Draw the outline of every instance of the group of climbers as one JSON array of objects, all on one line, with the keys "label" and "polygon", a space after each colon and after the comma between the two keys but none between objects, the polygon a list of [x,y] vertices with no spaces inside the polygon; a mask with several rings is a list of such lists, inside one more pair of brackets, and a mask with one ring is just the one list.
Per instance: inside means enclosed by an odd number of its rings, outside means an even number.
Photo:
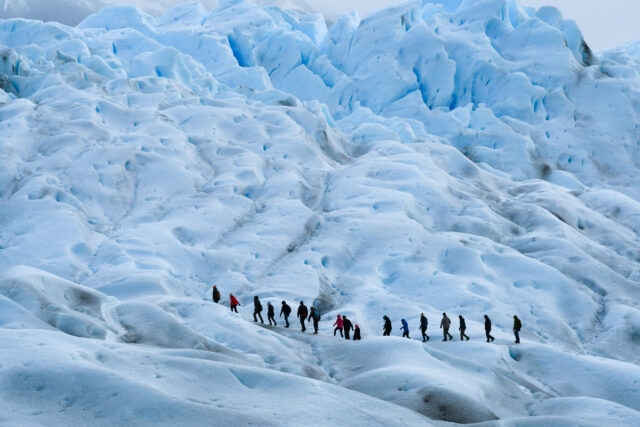
[{"label": "group of climbers", "polygon": [[[306,331],[305,322],[313,322],[314,334],[318,334],[319,323],[321,316],[318,309],[312,306],[309,310],[302,300],[300,302],[297,312],[302,332]],[[353,331],[353,340],[361,340],[361,335],[359,325],[355,325],[344,315],[338,314],[335,323],[334,336],[339,332],[341,337],[350,340],[351,331]],[[443,341],[453,340],[453,336],[449,332],[452,320],[444,313],[439,327],[443,330]],[[262,316],[263,307],[258,296],[254,296],[254,323],[259,319],[260,323],[264,323]],[[421,312],[419,328],[422,334],[422,341],[426,343],[430,338],[426,333],[428,327],[428,318]],[[292,310],[290,306],[283,299],[280,314],[281,318],[284,314],[285,328],[289,328],[289,316]],[[492,327],[491,319],[485,313],[484,320],[486,342],[492,342],[496,339],[490,334]],[[459,329],[461,342],[470,339],[466,334],[466,322],[463,316],[459,314]],[[522,325],[520,319],[514,314],[513,330],[515,337],[515,343],[520,343],[519,335]],[[267,307],[267,317],[270,325],[277,326],[274,307],[269,301]],[[392,329],[392,323],[388,316],[384,314],[383,336],[390,336]],[[234,295],[230,294],[230,310],[238,314],[237,307],[240,303]],[[402,337],[409,338],[409,325],[405,319],[401,319],[402,329]],[[212,296],[214,302],[218,303],[221,297],[220,293],[214,284]]]},{"label": "group of climbers", "polygon": [[[449,332],[452,321],[444,312],[440,327],[443,331],[443,341],[452,341],[453,337]],[[422,341],[425,342],[431,338],[426,333],[428,326],[428,320],[425,315],[421,312],[419,329],[420,328],[422,335]],[[462,341],[471,339],[466,334],[466,322],[463,316],[459,314],[459,324],[460,340]],[[496,339],[490,334],[492,327],[492,323],[487,314],[484,315],[485,323],[486,342],[492,342]],[[520,343],[519,333],[522,327],[522,323],[518,317],[514,315],[513,331],[515,336],[515,343]],[[384,315],[383,318],[384,322],[383,327],[383,336],[389,336],[392,329],[391,321],[388,316]],[[409,338],[409,325],[405,319],[401,319],[403,333],[402,337]]]},{"label": "group of climbers", "polygon": [[337,327],[334,330],[334,335],[335,337],[337,332],[340,332],[340,336],[346,339],[346,340],[350,340],[350,333],[352,329],[354,331],[353,340],[361,340],[361,335],[359,326],[357,323],[354,328],[354,324],[344,315],[338,314],[336,320],[333,325]]}]

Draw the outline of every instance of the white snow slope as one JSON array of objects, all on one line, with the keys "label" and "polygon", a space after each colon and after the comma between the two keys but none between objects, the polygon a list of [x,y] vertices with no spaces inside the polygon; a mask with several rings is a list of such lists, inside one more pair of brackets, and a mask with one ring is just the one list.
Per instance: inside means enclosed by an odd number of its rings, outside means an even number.
[{"label": "white snow slope", "polygon": [[[408,2],[361,19],[345,15],[327,30],[323,18],[232,0],[208,12],[197,2],[176,7],[156,19],[130,7],[107,7],[75,27],[17,19],[0,21],[0,341],[0,425],[419,425],[485,422],[489,425],[640,425],[640,129],[640,81],[638,61],[620,50],[598,58],[590,53],[574,23],[563,20],[554,8],[523,9],[513,0],[448,0]],[[252,323],[253,295],[280,308],[280,300],[313,302],[323,313],[320,335]],[[470,342],[441,342],[438,325],[443,310],[455,321],[459,313],[466,317]],[[346,342],[330,334],[337,313],[347,314],[363,330],[362,342]],[[415,340],[421,311],[430,319],[428,344]],[[483,314],[493,318],[496,343],[484,343]],[[523,320],[522,345],[512,345],[512,315]],[[392,317],[395,337],[381,337],[382,314]],[[414,340],[400,339],[400,318],[408,319]],[[240,297],[240,315],[228,311],[229,291]],[[224,305],[209,302],[213,283],[221,288]]]}]

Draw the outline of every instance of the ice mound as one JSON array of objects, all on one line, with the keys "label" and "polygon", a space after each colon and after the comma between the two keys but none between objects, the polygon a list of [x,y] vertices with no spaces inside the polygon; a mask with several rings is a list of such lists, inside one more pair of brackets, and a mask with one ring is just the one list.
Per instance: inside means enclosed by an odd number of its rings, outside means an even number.
[{"label": "ice mound", "polygon": [[[213,423],[402,425],[437,422],[522,425],[638,424],[640,369],[640,242],[638,238],[640,141],[640,69],[632,46],[594,56],[575,25],[552,8],[528,9],[511,0],[409,1],[365,17],[345,15],[328,28],[323,17],[239,0],[225,0],[211,10],[198,3],[176,6],[157,18],[131,6],[105,7],[75,27],[20,19],[0,20],[0,333],[9,345],[0,351],[4,389],[1,420],[10,424],[209,424]],[[251,316],[253,295],[280,308],[280,300],[313,302],[322,311],[321,336],[301,335],[295,318],[290,329],[254,325]],[[392,317],[395,334],[406,317],[416,338],[421,311],[429,317],[431,342],[379,337],[383,313]],[[472,342],[440,343],[438,325],[442,312],[465,315]],[[364,341],[351,344],[329,335],[337,313],[345,314],[361,327]],[[513,313],[524,321],[523,344],[511,346]],[[484,344],[483,314],[492,317],[496,344]],[[229,292],[241,299],[239,316],[227,309]],[[209,302],[214,282],[223,294],[221,306]]]}]

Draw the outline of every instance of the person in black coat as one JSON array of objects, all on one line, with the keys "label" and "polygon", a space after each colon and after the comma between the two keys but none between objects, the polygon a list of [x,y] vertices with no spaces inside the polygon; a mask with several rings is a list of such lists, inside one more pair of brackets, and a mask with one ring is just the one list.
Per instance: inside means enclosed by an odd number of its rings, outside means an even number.
[{"label": "person in black coat", "polygon": [[361,340],[361,334],[359,326],[356,324],[355,326],[353,340]]},{"label": "person in black coat", "polygon": [[212,298],[214,303],[218,303],[220,301],[221,295],[216,285],[214,285],[212,291]]},{"label": "person in black coat", "polygon": [[495,338],[490,334],[492,327],[492,323],[489,317],[485,313],[484,317],[485,321],[485,330],[487,342],[491,342],[495,340]]},{"label": "person in black coat", "polygon": [[277,326],[277,324],[274,317],[274,308],[270,301],[269,303],[268,301],[268,320],[270,325],[272,325],[272,321],[274,326]]},{"label": "person in black coat", "polygon": [[253,314],[254,318],[254,322],[258,322],[257,321],[256,315],[260,318],[260,322],[264,324],[263,319],[261,315],[263,308],[258,297],[259,296],[254,296],[254,312]]},{"label": "person in black coat", "polygon": [[285,323],[286,321],[285,327],[289,329],[289,323],[288,318],[291,312],[291,308],[283,299],[280,315],[281,318],[284,313]]},{"label": "person in black coat", "polygon": [[383,332],[383,336],[390,336],[392,329],[392,325],[390,320],[388,316],[384,315],[383,317],[384,321]]},{"label": "person in black coat", "polygon": [[466,328],[466,324],[465,320],[462,315],[459,315],[459,322],[460,322],[459,326],[460,336],[461,341],[465,341],[464,340],[465,337],[468,342],[469,338],[465,333]]},{"label": "person in black coat", "polygon": [[343,316],[343,326],[344,336],[346,340],[350,340],[350,331],[354,329],[353,326],[352,322],[344,315]]},{"label": "person in black coat", "polygon": [[313,322],[314,330],[314,334],[318,334],[319,322],[321,317],[317,308],[312,306],[310,309],[310,312],[308,322],[314,321]]},{"label": "person in black coat", "polygon": [[301,328],[302,332],[306,332],[305,321],[308,315],[308,310],[306,306],[304,305],[303,301],[300,301],[299,307],[297,311],[297,316],[299,319],[301,324]]},{"label": "person in black coat", "polygon": [[425,313],[421,313],[420,322],[420,329],[422,334],[423,342],[424,342],[428,341],[430,337],[426,334],[426,333],[428,326],[428,320],[424,314]]},{"label": "person in black coat", "polygon": [[519,318],[515,315],[513,316],[514,320],[513,330],[515,337],[515,343],[520,343],[520,339],[519,334],[522,327],[522,324]]}]

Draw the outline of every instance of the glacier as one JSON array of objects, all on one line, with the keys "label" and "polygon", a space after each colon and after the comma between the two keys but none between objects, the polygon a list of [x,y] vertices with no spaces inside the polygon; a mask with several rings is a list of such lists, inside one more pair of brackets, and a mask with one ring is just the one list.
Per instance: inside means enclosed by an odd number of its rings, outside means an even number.
[{"label": "glacier", "polygon": [[[132,6],[107,6],[74,26],[17,18],[0,21],[0,335],[1,423],[6,425],[229,424],[591,426],[640,424],[640,185],[640,62],[635,44],[595,54],[585,43],[577,26],[548,6],[535,11],[512,0],[425,0],[402,3],[363,17],[350,12],[328,27],[324,16],[241,0],[222,0],[211,10],[199,3],[180,4],[155,17]],[[255,295],[279,308],[281,301],[313,303],[323,313],[318,337],[291,329],[253,324],[250,305]],[[444,310],[453,318],[465,315],[471,342],[441,342],[438,322]],[[346,342],[330,335],[336,314],[345,314],[362,328],[362,342]],[[406,318],[416,338],[421,311],[429,317],[429,343],[400,338],[400,318]],[[522,343],[514,346],[511,328],[514,313],[523,320]],[[493,318],[495,344],[484,343],[483,314]],[[383,313],[394,321],[393,337],[381,337]],[[241,299],[239,316],[227,310],[229,292]],[[213,283],[222,291],[222,305],[210,302]]]}]

